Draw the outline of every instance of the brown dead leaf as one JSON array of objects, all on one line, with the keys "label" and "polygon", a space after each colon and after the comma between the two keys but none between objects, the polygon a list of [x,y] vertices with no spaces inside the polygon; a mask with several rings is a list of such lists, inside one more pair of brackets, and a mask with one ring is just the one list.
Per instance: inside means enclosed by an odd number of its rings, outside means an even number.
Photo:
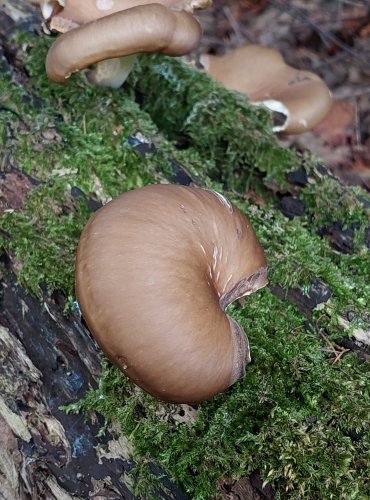
[{"label": "brown dead leaf", "polygon": [[364,5],[357,5],[357,6],[352,3],[352,5],[347,5],[347,9],[342,9],[342,15],[340,33],[343,39],[355,35],[357,31],[363,24],[365,20],[368,13],[368,6]]},{"label": "brown dead leaf", "polygon": [[267,204],[267,203],[264,199],[257,195],[255,191],[251,189],[246,193],[246,197],[252,199],[256,205],[262,206],[266,206]]},{"label": "brown dead leaf", "polygon": [[366,147],[352,151],[351,154],[338,165],[332,169],[340,178],[350,185],[354,185],[358,184],[363,185],[366,189],[370,190],[370,152]]},{"label": "brown dead leaf", "polygon": [[338,100],[340,101],[335,101],[330,111],[323,121],[313,129],[313,132],[316,137],[320,137],[322,143],[331,147],[335,147],[347,144],[352,134],[352,126],[355,115],[355,107],[351,102],[344,100]]},{"label": "brown dead leaf", "polygon": [[252,487],[249,478],[245,477],[236,480],[226,477],[218,481],[217,486],[217,491],[220,496],[223,500],[259,500],[263,497]]},{"label": "brown dead leaf", "polygon": [[121,125],[113,125],[112,128],[112,132],[114,136],[116,136],[122,131],[124,127]]},{"label": "brown dead leaf", "polygon": [[33,185],[29,178],[21,172],[17,171],[13,171],[0,175],[0,211],[9,210],[18,210],[23,208],[26,199],[29,192],[33,187]]},{"label": "brown dead leaf", "polygon": [[56,142],[61,142],[62,139],[60,135],[57,131],[55,127],[51,126],[47,126],[49,127],[47,128],[41,132],[42,138],[43,138],[45,143]]},{"label": "brown dead leaf", "polygon": [[265,10],[267,6],[267,0],[244,0],[236,2],[239,6],[240,12],[240,18],[241,16],[245,22],[246,19],[250,19],[254,17]]}]

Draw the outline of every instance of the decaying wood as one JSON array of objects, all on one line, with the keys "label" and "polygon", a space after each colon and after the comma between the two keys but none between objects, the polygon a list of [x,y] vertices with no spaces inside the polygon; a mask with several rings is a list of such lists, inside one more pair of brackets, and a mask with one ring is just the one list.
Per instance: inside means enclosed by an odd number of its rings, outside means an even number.
[{"label": "decaying wood", "polygon": [[84,416],[62,412],[61,406],[82,397],[88,388],[95,386],[100,373],[100,358],[93,342],[78,320],[71,315],[63,316],[63,306],[57,298],[49,299],[43,303],[27,294],[15,282],[15,276],[8,261],[3,263],[4,270],[0,282],[2,292],[0,304],[0,379],[1,383],[0,406],[0,493],[5,499],[48,498],[65,499],[72,498],[89,498],[96,495],[106,498],[134,498],[125,483],[125,473],[131,469],[130,446],[126,439],[112,431],[100,438],[96,437],[102,422],[84,421]]},{"label": "decaying wood", "polygon": [[[59,500],[95,498],[126,499],[134,498],[128,473],[133,466],[132,451],[129,440],[112,427],[102,437],[98,434],[102,423],[98,416],[93,420],[84,420],[84,416],[65,412],[61,407],[82,398],[89,387],[96,387],[101,372],[100,353],[88,332],[73,313],[64,314],[64,298],[56,294],[41,301],[31,296],[17,284],[13,264],[9,256],[3,256],[0,266],[0,499],[55,499]],[[40,30],[40,16],[30,4],[21,0],[4,1],[0,15],[0,41],[6,39],[13,30],[20,27],[26,30]],[[274,498],[273,487],[262,488],[257,472],[250,477],[236,481],[224,479],[217,488],[224,498],[235,498],[251,499]],[[328,300],[332,292],[326,284],[316,280],[306,296],[299,290],[289,290],[288,297],[310,320],[314,308]],[[173,176],[170,181],[185,184],[194,183],[194,179],[181,165],[171,162]],[[8,189],[14,189],[15,203],[22,203],[22,193],[18,190],[19,171],[6,173]],[[305,210],[290,197],[282,200],[280,209],[288,216],[296,217],[295,211]],[[158,492],[158,498],[186,499],[185,495],[166,479],[166,486],[172,495]],[[143,155],[153,150],[154,145],[138,142],[135,147]],[[343,349],[360,349],[352,341],[342,339]],[[360,342],[366,343],[368,332],[358,332]],[[286,297],[281,289],[272,290],[277,296]],[[305,181],[300,178],[288,180],[298,185]],[[71,192],[73,196],[83,196],[82,192]],[[19,185],[25,187],[27,180],[22,179]],[[343,251],[344,243],[338,250]]]}]

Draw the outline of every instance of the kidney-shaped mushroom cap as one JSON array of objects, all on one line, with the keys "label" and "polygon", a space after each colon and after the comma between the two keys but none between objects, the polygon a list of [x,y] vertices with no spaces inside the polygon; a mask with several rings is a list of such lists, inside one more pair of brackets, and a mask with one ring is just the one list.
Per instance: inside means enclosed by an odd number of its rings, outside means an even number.
[{"label": "kidney-shaped mushroom cap", "polygon": [[222,391],[245,374],[245,366],[250,360],[248,341],[241,326],[225,313],[226,306],[237,298],[250,294],[267,284],[267,271],[264,253],[248,220],[240,211],[221,195],[215,192],[198,188],[170,185],[154,185],[125,193],[106,205],[92,216],[84,229],[79,243],[76,264],[76,294],[83,316],[93,335],[107,356],[132,380],[150,394],[169,402],[193,403],[207,399]]},{"label": "kidney-shaped mushroom cap", "polygon": [[277,50],[257,45],[247,45],[234,50],[220,57],[209,55],[203,56],[202,62],[204,63],[205,69],[212,77],[224,84],[226,88],[247,94],[251,101],[263,103],[273,111],[278,111],[287,116],[284,126],[275,130],[290,134],[301,133],[311,129],[323,119],[331,108],[332,100],[330,92],[324,81],[318,76],[312,72],[298,70],[286,64],[281,54]]},{"label": "kidney-shaped mushroom cap", "polygon": [[194,16],[184,11],[173,11],[160,4],[149,4],[120,11],[74,29],[60,36],[49,50],[46,60],[46,71],[49,78],[56,82],[62,83],[74,72],[106,59],[115,58],[145,52],[157,52],[171,56],[183,55],[192,50],[199,42],[202,32],[201,26]]}]

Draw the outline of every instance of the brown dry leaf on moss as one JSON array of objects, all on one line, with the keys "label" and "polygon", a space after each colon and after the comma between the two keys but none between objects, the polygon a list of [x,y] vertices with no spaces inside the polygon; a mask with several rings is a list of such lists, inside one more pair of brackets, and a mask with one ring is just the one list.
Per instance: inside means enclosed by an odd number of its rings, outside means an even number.
[{"label": "brown dry leaf on moss", "polygon": [[363,148],[355,150],[350,154],[344,162],[337,167],[339,176],[346,182],[349,184],[361,184],[370,191],[370,152],[367,148],[363,147]]},{"label": "brown dry leaf on moss", "polygon": [[370,37],[370,22],[369,22],[361,29],[360,34],[361,37],[364,38]]},{"label": "brown dry leaf on moss", "polygon": [[331,147],[347,144],[349,139],[352,134],[352,128],[355,115],[355,110],[354,106],[350,101],[340,100],[333,103],[332,108],[322,122],[313,129],[313,132],[316,137],[320,137],[322,143]]},{"label": "brown dry leaf on moss", "polygon": [[1,175],[0,180],[0,212],[7,210],[18,210],[23,208],[28,194],[33,187],[33,185],[29,178],[20,171],[12,171]]}]

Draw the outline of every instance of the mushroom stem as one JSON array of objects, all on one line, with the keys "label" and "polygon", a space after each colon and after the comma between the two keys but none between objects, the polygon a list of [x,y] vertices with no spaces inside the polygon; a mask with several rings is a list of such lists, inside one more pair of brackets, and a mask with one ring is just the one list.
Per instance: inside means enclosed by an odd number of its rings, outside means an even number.
[{"label": "mushroom stem", "polygon": [[186,12],[173,11],[159,4],[152,4],[144,6],[137,6],[102,18],[69,31],[58,38],[49,50],[46,60],[46,71],[49,78],[56,82],[63,83],[72,73],[108,58],[115,58],[145,52],[158,52],[168,55],[182,55],[192,50],[199,42],[202,31],[201,26],[194,16]]},{"label": "mushroom stem", "polygon": [[96,68],[92,70],[86,70],[85,75],[89,83],[103,87],[118,88],[125,82],[132,69],[133,66],[137,58],[137,54],[123,57],[104,60],[97,63]]}]

